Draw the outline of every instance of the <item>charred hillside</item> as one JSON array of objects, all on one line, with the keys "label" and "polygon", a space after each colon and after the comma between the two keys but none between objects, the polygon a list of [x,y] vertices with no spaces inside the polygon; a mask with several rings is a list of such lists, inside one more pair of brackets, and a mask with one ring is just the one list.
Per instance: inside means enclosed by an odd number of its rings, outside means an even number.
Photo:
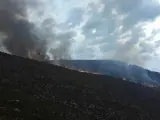
[{"label": "charred hillside", "polygon": [[107,76],[85,73],[65,68],[59,66],[55,66],[44,62],[40,62],[19,57],[10,55],[4,53],[0,53],[0,119],[3,120],[57,120],[159,120],[160,116],[159,112],[160,110],[160,94],[159,90],[146,87],[141,85]]}]

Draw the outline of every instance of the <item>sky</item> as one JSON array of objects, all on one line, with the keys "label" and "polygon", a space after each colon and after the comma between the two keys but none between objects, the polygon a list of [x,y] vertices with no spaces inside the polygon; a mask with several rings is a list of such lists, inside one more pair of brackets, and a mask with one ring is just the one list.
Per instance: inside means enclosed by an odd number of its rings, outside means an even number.
[{"label": "sky", "polygon": [[[63,51],[67,51],[67,54],[70,54],[71,59],[91,60],[119,60],[131,64],[135,64],[142,67],[155,71],[160,71],[160,67],[158,63],[160,62],[160,0],[96,0],[35,0],[38,2],[34,5],[31,1],[31,3],[28,2],[28,7],[27,11],[28,15],[28,19],[35,24],[38,31],[43,34],[47,36],[44,37],[47,38],[51,41],[48,45],[48,54],[52,60],[52,56],[53,57],[50,53],[50,49],[56,50],[55,54]],[[44,26],[46,19],[50,24],[45,24],[45,29],[39,26]],[[64,47],[69,46],[67,49]],[[54,41],[52,43],[53,37]]]}]

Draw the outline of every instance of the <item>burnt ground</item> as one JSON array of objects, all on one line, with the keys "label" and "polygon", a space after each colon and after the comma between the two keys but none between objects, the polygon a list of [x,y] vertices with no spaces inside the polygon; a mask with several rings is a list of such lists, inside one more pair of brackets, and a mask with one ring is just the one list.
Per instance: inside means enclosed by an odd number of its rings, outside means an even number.
[{"label": "burnt ground", "polygon": [[141,85],[107,76],[85,73],[80,72],[64,68],[59,66],[55,66],[50,64],[27,59],[15,56],[8,55],[4,53],[0,53],[0,120],[160,120],[160,93],[158,89],[149,88]]}]

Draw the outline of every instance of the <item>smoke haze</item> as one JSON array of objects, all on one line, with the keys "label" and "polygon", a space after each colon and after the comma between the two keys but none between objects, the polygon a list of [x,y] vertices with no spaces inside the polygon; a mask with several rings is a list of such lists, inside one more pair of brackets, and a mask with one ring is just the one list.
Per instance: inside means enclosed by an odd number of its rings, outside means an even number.
[{"label": "smoke haze", "polygon": [[13,54],[34,59],[41,60],[47,59],[51,60],[55,59],[90,60],[119,60],[128,63],[134,64],[155,71],[160,71],[160,67],[158,66],[160,58],[160,0],[154,0],[149,1],[143,0],[137,0],[133,1],[125,0],[82,0],[80,1],[74,0],[15,0],[0,0],[0,50]]}]

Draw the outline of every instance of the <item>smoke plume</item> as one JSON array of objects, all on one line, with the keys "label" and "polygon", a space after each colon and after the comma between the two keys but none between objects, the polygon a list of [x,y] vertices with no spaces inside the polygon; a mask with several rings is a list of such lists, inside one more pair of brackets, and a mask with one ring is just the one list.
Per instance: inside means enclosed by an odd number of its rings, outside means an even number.
[{"label": "smoke plume", "polygon": [[[29,1],[32,2],[29,0],[0,0],[0,44],[2,44],[9,53],[20,56],[25,57],[30,57],[28,58],[39,60],[50,59],[52,58],[48,58],[47,52],[49,52],[47,45],[54,41],[54,38],[51,39],[53,40],[47,41],[46,36],[41,35],[37,32],[36,34],[35,24],[28,19],[27,9],[29,5],[34,5],[30,3],[31,4],[26,3]],[[43,23],[47,24],[49,26],[50,22],[46,22],[46,18]],[[61,52],[61,56],[59,56],[59,59],[62,58],[63,54]],[[41,25],[41,29],[43,30],[44,25]],[[65,53],[66,55],[67,49],[68,50],[66,45]],[[56,53],[57,55],[59,51],[57,49]],[[54,53],[53,50],[52,51],[50,54]],[[38,5],[38,1],[37,4],[35,5]],[[62,48],[57,48],[60,49]]]}]

